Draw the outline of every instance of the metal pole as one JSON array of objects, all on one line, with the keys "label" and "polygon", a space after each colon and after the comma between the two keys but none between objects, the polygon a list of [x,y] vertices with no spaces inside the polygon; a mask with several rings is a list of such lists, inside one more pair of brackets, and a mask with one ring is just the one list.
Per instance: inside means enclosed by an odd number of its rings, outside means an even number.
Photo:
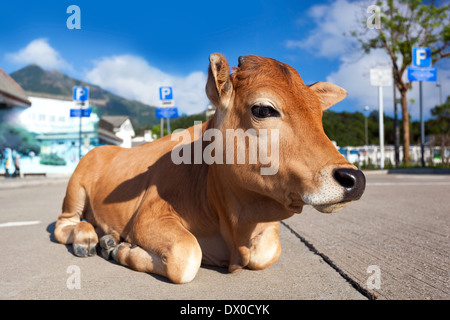
[{"label": "metal pole", "polygon": [[81,148],[82,142],[82,105],[80,105],[79,114],[79,161],[81,160],[82,154]]},{"label": "metal pole", "polygon": [[160,136],[162,139],[163,135],[164,123],[164,118],[161,118],[160,121],[161,130],[160,131]]},{"label": "metal pole", "polygon": [[440,82],[435,84],[437,85],[435,86],[439,87],[440,97],[440,105],[444,104],[443,103],[442,98],[442,85]]},{"label": "metal pole", "polygon": [[365,119],[365,144],[367,147],[368,143],[368,122],[366,114],[364,117]]},{"label": "metal pole", "polygon": [[397,99],[396,96],[396,87],[395,76],[394,78],[393,90],[394,102],[394,136],[395,156],[395,166],[398,167],[400,162],[399,151],[399,143],[400,135],[398,121]]},{"label": "metal pole", "polygon": [[422,81],[419,81],[419,85],[420,105],[420,117],[421,137],[421,163],[422,167],[425,167],[424,150],[424,143],[425,137],[424,128],[423,109],[423,105],[422,86]]},{"label": "metal pole", "polygon": [[379,129],[380,149],[380,169],[384,169],[384,120],[383,115],[384,117],[383,108],[383,93],[382,86],[378,86],[379,109]]},{"label": "metal pole", "polygon": [[369,106],[365,106],[364,109],[365,125],[365,144],[367,147],[369,143],[368,136],[368,116]]}]

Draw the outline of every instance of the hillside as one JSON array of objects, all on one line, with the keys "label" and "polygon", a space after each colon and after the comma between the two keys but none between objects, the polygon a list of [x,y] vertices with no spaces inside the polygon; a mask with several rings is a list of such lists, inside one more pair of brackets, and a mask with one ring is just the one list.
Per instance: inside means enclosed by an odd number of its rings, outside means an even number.
[{"label": "hillside", "polygon": [[125,115],[129,116],[135,128],[147,127],[159,123],[155,116],[155,108],[140,102],[123,98],[105,90],[98,86],[90,84],[80,80],[72,78],[58,71],[53,70],[49,71],[43,69],[37,65],[30,65],[21,69],[10,74],[10,75],[25,91],[46,94],[62,96],[72,98],[73,86],[88,86],[90,90],[90,99],[95,100],[106,100],[106,106],[97,108],[99,115]]}]

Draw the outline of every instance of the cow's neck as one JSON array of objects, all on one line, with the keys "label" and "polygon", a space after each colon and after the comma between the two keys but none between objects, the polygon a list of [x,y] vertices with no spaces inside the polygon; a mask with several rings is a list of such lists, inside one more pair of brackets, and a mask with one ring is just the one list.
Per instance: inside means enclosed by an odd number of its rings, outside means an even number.
[{"label": "cow's neck", "polygon": [[218,231],[227,245],[230,253],[229,270],[232,272],[240,269],[248,265],[250,258],[250,252],[252,245],[252,239],[265,228],[268,222],[273,222],[278,221],[292,215],[292,213],[283,208],[282,205],[271,199],[250,191],[242,189],[233,184],[228,183],[224,177],[220,175],[219,165],[213,165],[209,167],[207,183],[207,196],[209,215],[215,217],[218,227]]}]

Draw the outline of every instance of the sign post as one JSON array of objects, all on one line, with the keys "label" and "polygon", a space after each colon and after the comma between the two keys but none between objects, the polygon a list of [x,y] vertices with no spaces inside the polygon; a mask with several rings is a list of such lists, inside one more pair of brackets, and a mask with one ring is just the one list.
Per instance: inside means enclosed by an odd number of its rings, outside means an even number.
[{"label": "sign post", "polygon": [[383,99],[383,86],[388,86],[392,85],[392,73],[391,69],[370,69],[370,81],[372,86],[378,86],[378,94],[379,116],[379,129],[380,151],[380,169],[384,169],[384,122]]},{"label": "sign post", "polygon": [[167,120],[168,134],[171,134],[170,127],[170,118],[178,117],[178,111],[175,105],[173,97],[173,92],[172,87],[159,87],[160,101],[160,107],[156,109],[156,118],[161,118],[161,132],[160,136],[163,137],[164,118],[168,119]]},{"label": "sign post", "polygon": [[437,78],[437,73],[436,68],[431,67],[431,49],[426,47],[413,47],[413,66],[408,67],[408,81],[419,81],[420,120],[421,134],[421,166],[425,168],[424,145],[425,135],[424,131],[423,106],[422,83],[424,81],[429,81],[436,82]]},{"label": "sign post", "polygon": [[89,87],[73,87],[73,100],[75,104],[81,107],[77,109],[70,109],[70,117],[79,117],[79,160],[81,160],[82,152],[81,153],[82,139],[82,117],[90,117],[91,109],[89,108],[82,108],[86,105],[89,106],[88,102],[89,98]]},{"label": "sign post", "polygon": [[[397,109],[398,101],[396,96],[397,88],[396,83],[394,80],[393,91],[394,111],[394,141],[395,165],[396,169],[398,167],[400,163],[399,146],[400,135],[398,121],[398,113]],[[394,67],[393,70],[393,79],[395,79],[395,77],[394,72],[395,74]]]}]

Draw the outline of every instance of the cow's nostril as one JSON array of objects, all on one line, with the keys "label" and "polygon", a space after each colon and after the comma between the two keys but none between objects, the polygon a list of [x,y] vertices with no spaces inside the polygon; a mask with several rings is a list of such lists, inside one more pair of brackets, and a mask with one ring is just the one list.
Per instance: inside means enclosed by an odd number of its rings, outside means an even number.
[{"label": "cow's nostril", "polygon": [[355,185],[355,181],[356,179],[354,175],[347,169],[338,169],[334,171],[334,177],[337,182],[342,186],[348,189],[353,188]]},{"label": "cow's nostril", "polygon": [[344,199],[342,200],[347,201],[356,200],[360,198],[365,190],[365,186],[366,182],[364,174],[360,170],[356,170],[344,168],[342,169],[335,169],[333,173],[334,178],[341,186],[345,188]]}]

